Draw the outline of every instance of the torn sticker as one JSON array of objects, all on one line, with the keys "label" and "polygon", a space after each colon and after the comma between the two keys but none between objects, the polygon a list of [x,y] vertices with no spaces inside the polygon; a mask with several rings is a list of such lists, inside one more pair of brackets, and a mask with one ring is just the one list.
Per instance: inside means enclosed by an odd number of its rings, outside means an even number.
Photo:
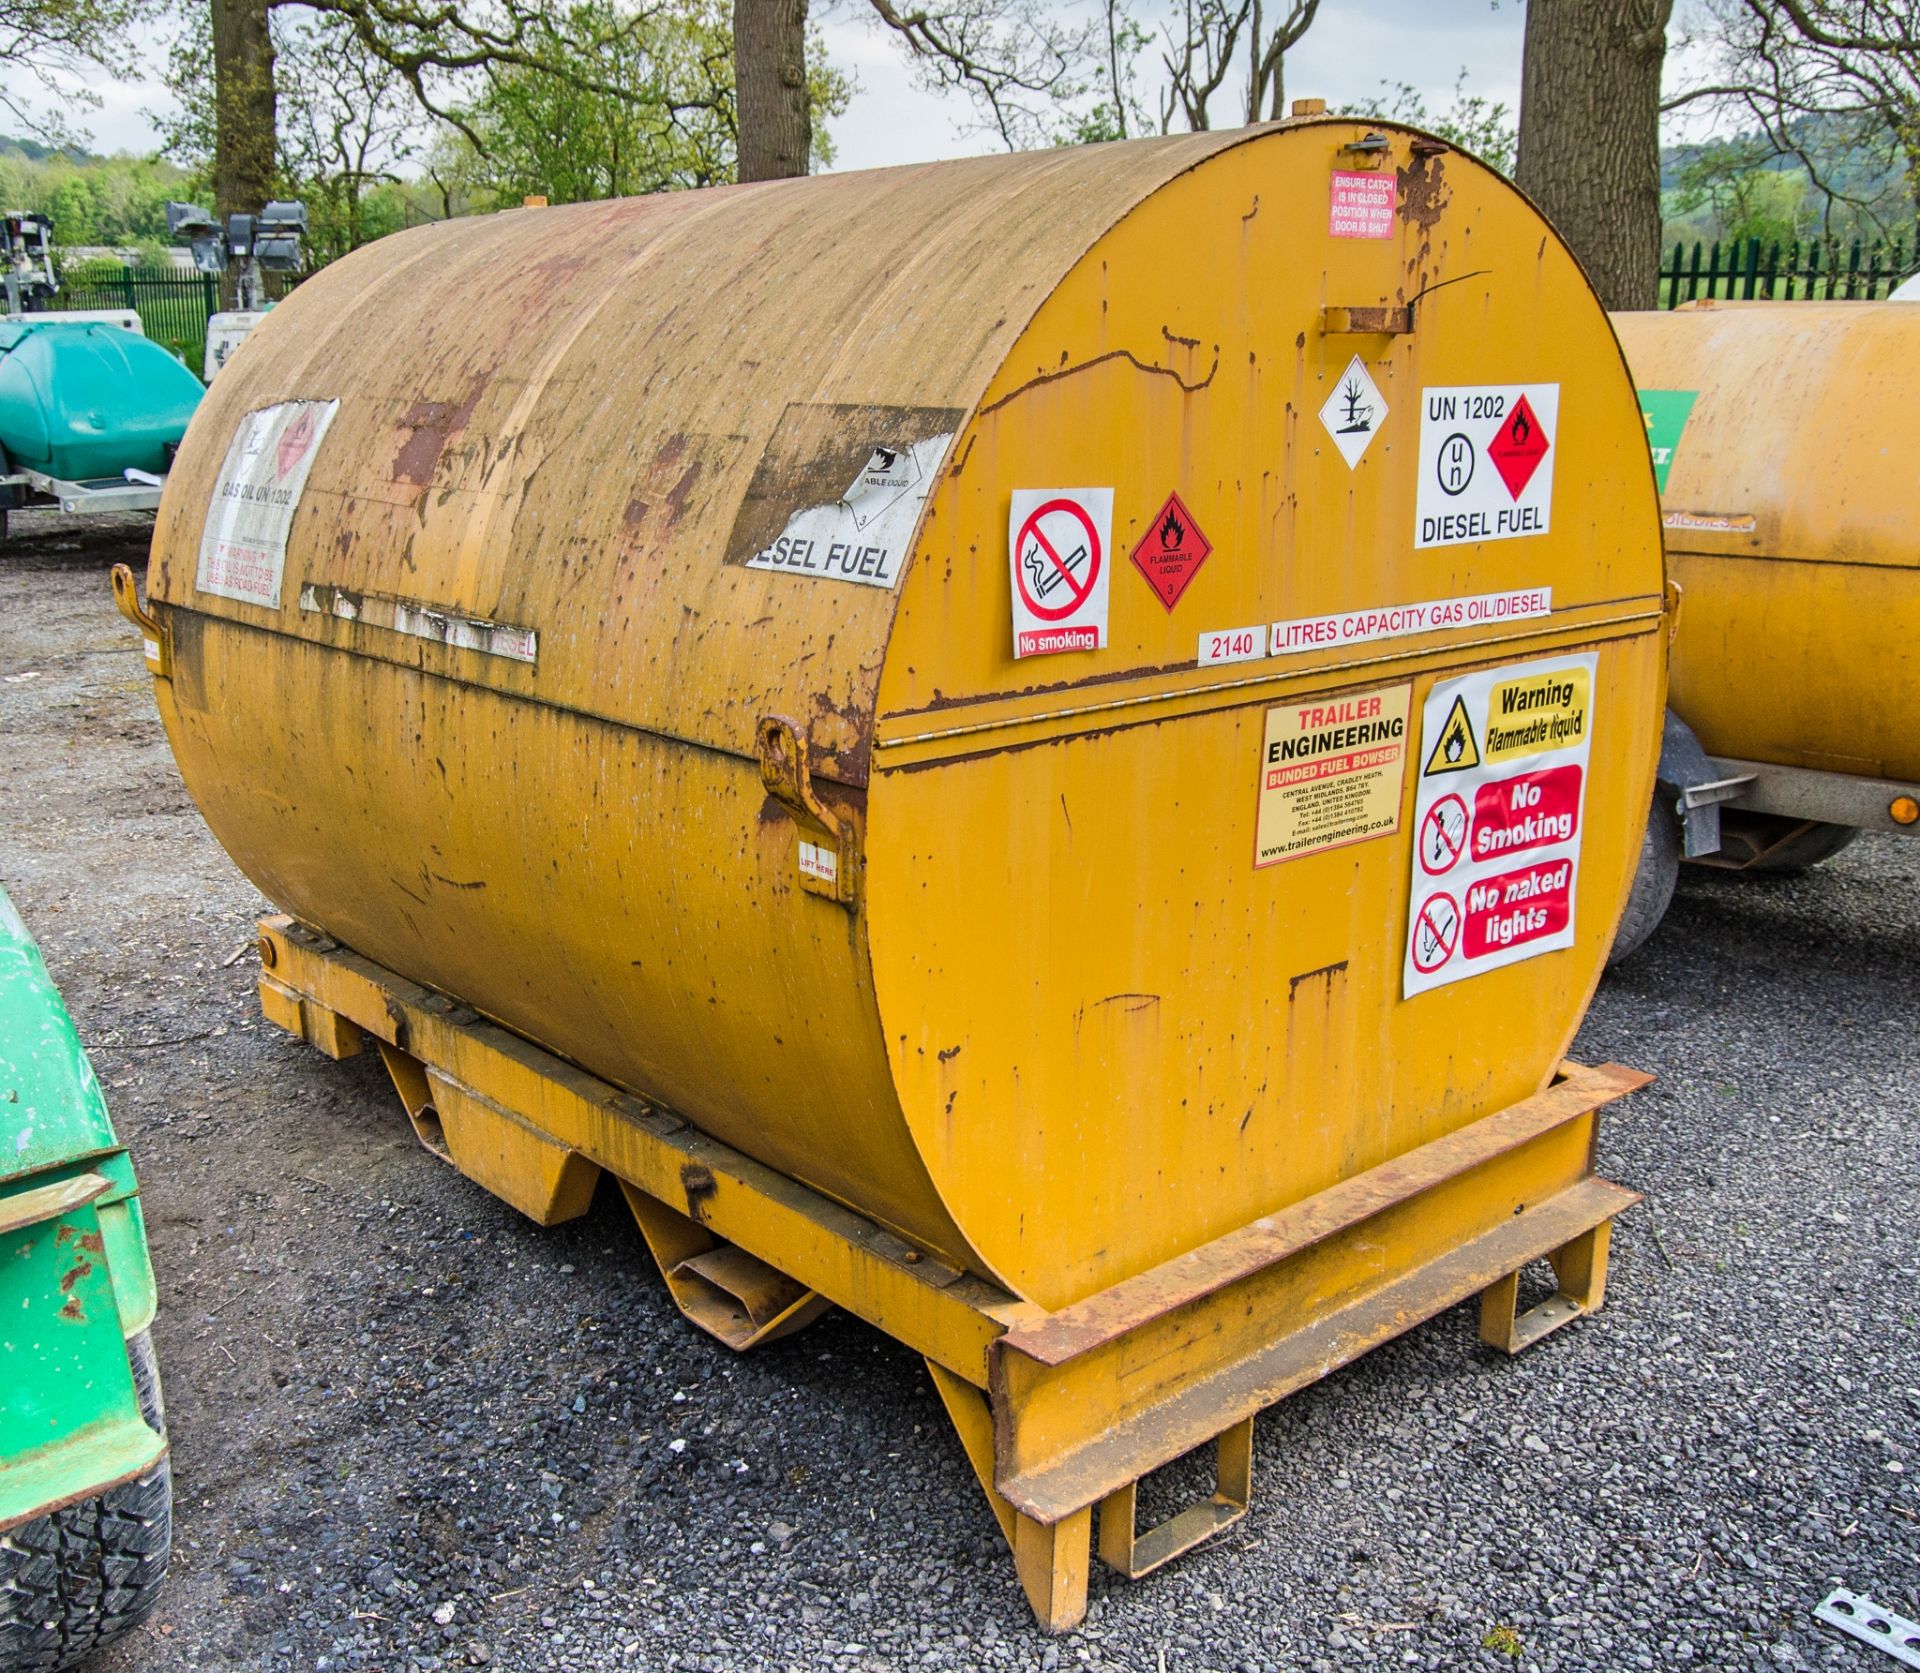
[{"label": "torn sticker", "polygon": [[360,592],[309,582],[300,589],[299,606],[303,612],[324,615],[531,665],[537,663],[538,637],[536,630],[457,612],[444,607],[375,592]]},{"label": "torn sticker", "polygon": [[199,592],[272,608],[279,607],[288,537],[311,467],[340,404],[336,399],[289,401],[247,413],[236,430],[215,484],[201,541],[195,584]]}]

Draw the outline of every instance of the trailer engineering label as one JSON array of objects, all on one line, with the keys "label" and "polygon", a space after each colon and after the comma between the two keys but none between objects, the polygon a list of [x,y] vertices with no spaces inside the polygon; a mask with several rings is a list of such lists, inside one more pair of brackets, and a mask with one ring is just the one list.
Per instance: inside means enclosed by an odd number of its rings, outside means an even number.
[{"label": "trailer engineering label", "polygon": [[214,488],[200,544],[195,584],[199,592],[272,608],[279,607],[288,536],[313,461],[340,403],[336,400],[284,402],[249,413],[236,429]]},{"label": "trailer engineering label", "polygon": [[1436,683],[1423,705],[1415,811],[1409,916],[1403,967],[1403,997],[1572,945],[1586,780],[1590,763],[1595,653],[1515,664]]},{"label": "trailer engineering label", "polygon": [[1373,692],[1277,707],[1266,711],[1256,823],[1256,869],[1390,833],[1398,828],[1404,781],[1411,682]]}]

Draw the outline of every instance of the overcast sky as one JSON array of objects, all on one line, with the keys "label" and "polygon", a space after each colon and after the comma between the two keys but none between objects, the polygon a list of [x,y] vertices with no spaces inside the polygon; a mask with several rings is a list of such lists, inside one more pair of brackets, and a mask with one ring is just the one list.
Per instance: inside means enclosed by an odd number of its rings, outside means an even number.
[{"label": "overcast sky", "polygon": [[[1287,97],[1322,97],[1334,105],[1375,99],[1382,82],[1414,84],[1437,111],[1451,102],[1454,81],[1464,67],[1472,91],[1517,107],[1522,19],[1518,0],[1325,0],[1316,24],[1287,62]],[[865,0],[835,0],[826,11],[815,1],[831,60],[854,76],[858,86],[849,111],[831,125],[839,168],[860,168],[974,153],[996,148],[989,137],[969,125],[971,110],[957,97],[932,95],[917,89],[902,55],[882,30],[868,23]],[[145,154],[158,140],[148,113],[166,107],[167,95],[157,80],[165,45],[156,34],[142,40],[146,77],[137,81],[93,80],[92,89],[103,101],[99,111],[75,111],[75,120],[91,133],[95,149]]]},{"label": "overcast sky", "polygon": [[[1436,113],[1452,103],[1454,84],[1464,67],[1470,90],[1518,109],[1523,12],[1516,0],[1343,0],[1325,0],[1315,24],[1286,62],[1287,98],[1324,97],[1332,108],[1376,100],[1383,82],[1413,84]],[[831,125],[839,168],[857,168],[969,154],[992,148],[990,137],[968,126],[972,111],[955,96],[937,97],[917,90],[904,58],[880,30],[863,20],[864,0],[839,0],[822,21],[830,59],[856,76],[859,88],[847,113]],[[1231,100],[1222,98],[1215,108],[1231,109]]]}]

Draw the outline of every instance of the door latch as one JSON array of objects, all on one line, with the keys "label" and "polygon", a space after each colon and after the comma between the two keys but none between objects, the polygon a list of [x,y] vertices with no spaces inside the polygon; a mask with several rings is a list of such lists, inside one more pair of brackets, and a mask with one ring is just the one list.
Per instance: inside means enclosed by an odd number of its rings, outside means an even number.
[{"label": "door latch", "polygon": [[802,889],[849,907],[855,899],[856,844],[852,820],[823,803],[813,788],[805,741],[796,722],[784,716],[768,715],[756,724],[756,745],[762,780],[766,791],[787,810],[797,826],[797,870]]}]

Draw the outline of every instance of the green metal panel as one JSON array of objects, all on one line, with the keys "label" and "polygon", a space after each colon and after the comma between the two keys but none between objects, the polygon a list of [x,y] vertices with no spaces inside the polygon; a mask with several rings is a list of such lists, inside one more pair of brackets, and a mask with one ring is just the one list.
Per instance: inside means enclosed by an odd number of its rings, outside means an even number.
[{"label": "green metal panel", "polygon": [[128,467],[163,474],[203,392],[197,377],[159,345],[116,326],[92,323],[36,321],[30,317],[0,322],[0,442],[12,463],[68,480],[115,477]]},{"label": "green metal panel", "polygon": [[[67,1011],[35,945],[5,892],[0,890],[0,1202],[6,1199],[11,1183],[65,1164],[92,1160],[119,1149],[101,1089]],[[124,1187],[134,1188],[129,1167]]]},{"label": "green metal panel", "polygon": [[142,1421],[123,1339],[151,1323],[155,1290],[133,1168],[113,1129],[97,1079],[43,960],[4,891],[0,891],[0,1527],[149,1467],[163,1444]]},{"label": "green metal panel", "polygon": [[140,1472],[157,1460],[166,1443],[142,1419],[95,1201],[109,1183],[98,1175],[84,1174],[0,1198],[0,1529]]}]

